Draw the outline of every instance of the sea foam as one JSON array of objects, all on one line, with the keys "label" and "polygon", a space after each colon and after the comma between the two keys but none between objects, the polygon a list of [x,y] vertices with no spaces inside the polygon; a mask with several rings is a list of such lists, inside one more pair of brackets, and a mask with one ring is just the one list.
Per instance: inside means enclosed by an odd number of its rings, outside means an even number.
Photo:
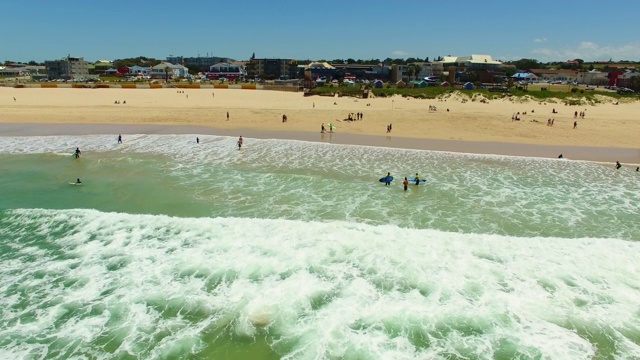
[{"label": "sea foam", "polygon": [[5,358],[46,356],[51,358],[131,356],[138,358],[159,358],[204,353],[224,339],[264,339],[283,358],[383,358],[406,359],[435,357],[589,359],[595,355],[628,359],[640,357],[640,326],[636,314],[640,288],[636,258],[640,243],[611,239],[589,238],[566,239],[469,234],[334,221],[325,222],[275,219],[209,218],[201,219],[99,212],[94,210],[49,210],[27,209],[6,211],[0,220],[0,349]]}]

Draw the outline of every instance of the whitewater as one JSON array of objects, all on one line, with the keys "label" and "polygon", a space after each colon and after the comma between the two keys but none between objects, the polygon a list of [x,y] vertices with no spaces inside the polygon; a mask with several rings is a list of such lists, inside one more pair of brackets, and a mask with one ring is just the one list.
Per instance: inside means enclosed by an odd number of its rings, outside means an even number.
[{"label": "whitewater", "polygon": [[[117,144],[115,135],[0,137],[0,321],[0,357],[4,359],[133,358],[332,359],[640,359],[640,281],[638,275],[640,175],[627,168],[616,171],[611,164],[567,160],[468,154],[292,141],[247,139],[241,152],[235,148],[235,138],[212,136],[182,135],[125,135],[123,144]],[[417,173],[428,182],[403,191],[400,179]],[[389,188],[377,181],[389,171],[396,177]],[[70,155],[77,146],[83,151],[80,160]],[[69,186],[68,182],[80,177],[84,186]]]}]

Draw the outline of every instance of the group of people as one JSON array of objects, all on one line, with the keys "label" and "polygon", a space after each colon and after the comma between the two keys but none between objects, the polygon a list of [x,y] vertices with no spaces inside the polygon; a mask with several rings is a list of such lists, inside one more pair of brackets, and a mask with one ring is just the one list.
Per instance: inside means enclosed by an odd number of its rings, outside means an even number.
[{"label": "group of people", "polygon": [[387,127],[387,133],[390,133],[392,130],[392,124],[388,124]]},{"label": "group of people", "polygon": [[[384,178],[385,186],[389,186],[393,178],[390,173],[389,171],[386,176]],[[407,177],[404,177],[403,184],[404,191],[408,190],[409,181]],[[419,185],[420,181],[420,178],[418,173],[416,173],[414,178],[411,180],[416,184],[414,185]]]},{"label": "group of people", "polygon": [[[333,133],[333,131],[335,128],[336,127],[331,124],[332,123],[328,123],[327,125],[329,128],[329,133]],[[325,125],[323,122],[321,125],[321,133],[325,133],[326,131]]]},{"label": "group of people", "polygon": [[347,120],[349,121],[362,120],[363,118],[363,114],[359,112],[357,113],[349,113],[348,116]]},{"label": "group of people", "polygon": [[586,114],[586,108],[585,111],[580,111],[582,112],[575,111],[574,114],[574,119],[577,118],[579,118],[584,119]]},{"label": "group of people", "polygon": [[[120,104],[120,102],[121,101],[117,100],[113,103],[116,104]],[[126,100],[124,100],[123,99],[122,104],[126,104]]]},{"label": "group of people", "polygon": [[[80,158],[81,154],[81,151],[78,146],[76,148],[73,155],[74,155],[75,159],[76,159]],[[117,139],[117,143],[120,144],[122,144],[122,138],[121,134],[119,134]],[[75,183],[76,184],[81,184],[81,181],[78,177]]]}]

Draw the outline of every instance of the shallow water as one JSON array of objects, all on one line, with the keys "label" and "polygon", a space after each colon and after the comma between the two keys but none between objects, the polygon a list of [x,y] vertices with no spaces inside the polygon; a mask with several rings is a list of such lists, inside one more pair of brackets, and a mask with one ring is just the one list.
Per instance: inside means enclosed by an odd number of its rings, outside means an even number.
[{"label": "shallow water", "polygon": [[[194,357],[315,359],[320,358],[576,359],[640,357],[640,283],[636,261],[639,248],[639,175],[627,168],[617,172],[608,164],[533,158],[461,154],[289,141],[248,139],[240,152],[233,138],[204,136],[198,146],[190,135],[134,136],[117,145],[113,136],[0,137],[0,276],[0,358],[159,358]],[[428,182],[403,191],[400,178],[418,173]],[[396,178],[388,188],[377,180],[389,171]],[[79,160],[70,156],[77,145],[84,153]],[[79,176],[84,186],[67,185]]]}]

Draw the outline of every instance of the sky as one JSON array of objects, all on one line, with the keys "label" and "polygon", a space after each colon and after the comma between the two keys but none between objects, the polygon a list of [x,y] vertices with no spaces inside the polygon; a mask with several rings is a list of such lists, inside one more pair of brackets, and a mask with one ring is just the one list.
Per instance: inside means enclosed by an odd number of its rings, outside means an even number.
[{"label": "sky", "polygon": [[396,0],[340,1],[329,0],[305,1],[281,0],[204,1],[198,0],[111,1],[69,0],[2,0],[0,4],[0,61],[39,62],[71,56],[84,57],[86,61],[109,60],[143,56],[164,60],[168,56],[215,56],[247,61],[254,52],[257,58],[285,58],[303,60],[418,58],[445,56],[491,55],[494,59],[506,61],[528,58],[543,62],[564,61],[577,58],[587,61],[629,60],[640,61],[640,28],[637,24],[640,11],[640,0],[619,0],[612,3],[592,0],[540,0],[535,2],[492,0],[431,1],[423,0],[408,2]]}]

